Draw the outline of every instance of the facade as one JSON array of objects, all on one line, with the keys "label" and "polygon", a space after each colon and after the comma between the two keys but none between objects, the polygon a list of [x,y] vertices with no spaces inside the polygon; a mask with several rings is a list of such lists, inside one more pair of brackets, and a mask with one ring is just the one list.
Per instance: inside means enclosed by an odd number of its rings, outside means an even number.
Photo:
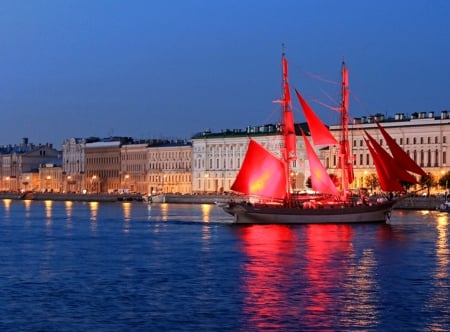
[{"label": "facade", "polygon": [[47,163],[57,163],[60,158],[60,152],[53,148],[52,144],[36,145],[28,143],[28,139],[24,138],[21,144],[12,146],[7,146],[0,148],[0,191],[18,191],[27,189],[32,190],[39,190],[39,187],[33,187],[33,183],[26,179],[23,174],[37,173],[40,166]]},{"label": "facade", "polygon": [[[212,133],[207,131],[197,135],[192,138],[193,149],[192,160],[193,164],[192,171],[192,189],[194,193],[221,193],[228,192],[241,166],[246,153],[250,137],[262,145],[274,154],[280,157],[280,152],[284,145],[282,138],[279,134],[280,128],[275,125],[265,125],[256,127],[249,127],[245,130],[229,130],[219,133]],[[297,146],[297,160],[292,162],[291,167],[291,190],[298,191],[305,189],[305,181],[310,175],[305,158],[305,152],[303,144],[298,139]],[[297,129],[301,127],[307,131],[305,124],[298,124]]]},{"label": "facade", "polygon": [[168,141],[164,142],[156,142],[149,145],[147,158],[148,162],[148,184],[147,193],[153,195],[163,193],[176,193],[187,194],[192,193],[192,143],[185,141]]},{"label": "facade", "polygon": [[[355,181],[352,187],[368,187],[367,180],[370,175],[376,174],[374,163],[364,142],[364,131],[366,131],[380,143],[385,148],[389,150],[383,137],[379,131],[375,122],[379,122],[386,130],[407,153],[412,159],[428,173],[432,174],[435,179],[439,178],[450,171],[448,156],[450,133],[450,113],[446,111],[442,111],[436,118],[433,112],[414,113],[408,118],[401,114],[396,114],[394,118],[385,119],[384,115],[378,114],[374,116],[355,119],[354,123],[349,126],[349,132],[351,147],[353,155],[353,164],[355,172]],[[330,148],[326,157],[327,163],[331,172],[335,171],[337,166],[337,150],[334,148]],[[339,130],[339,126],[330,126],[331,132]]]},{"label": "facade", "polygon": [[[167,193],[228,193],[244,160],[250,137],[279,157],[284,144],[280,135],[280,126],[271,124],[214,133],[207,131],[195,135],[191,141],[150,140],[137,142],[129,138],[120,137],[101,140],[97,138],[81,139],[72,138],[63,142],[62,155],[50,145],[32,145],[25,138],[20,145],[0,147],[0,191],[50,191],[57,192],[130,193],[152,194]],[[443,111],[437,116],[432,112],[413,113],[409,118],[399,113],[393,118],[386,118],[381,114],[356,119],[349,126],[349,133],[355,177],[352,188],[369,187],[369,179],[376,174],[374,164],[364,141],[364,130],[386,148],[386,144],[374,121],[379,122],[406,152],[427,172],[437,179],[450,171],[448,156],[450,133],[450,112]],[[291,191],[301,191],[306,189],[306,181],[310,175],[309,166],[299,128],[308,135],[309,131],[305,124],[296,124],[297,134],[297,159],[291,162]],[[337,173],[338,160],[337,147],[330,146],[317,151],[329,173]],[[338,137],[339,125],[332,125],[330,129]]]},{"label": "facade", "polygon": [[82,139],[80,138],[69,138],[64,141],[62,145],[62,153],[63,189],[64,192],[71,192],[80,193],[86,188],[85,179],[85,147],[86,143],[92,143],[100,140],[97,138]]},{"label": "facade", "polygon": [[39,192],[50,192],[59,193],[63,192],[63,187],[62,189],[63,181],[63,173],[61,165],[57,165],[50,163],[46,164],[42,164],[39,168]]},{"label": "facade", "polygon": [[120,150],[121,152],[121,184],[119,190],[120,193],[147,193],[148,189],[148,183],[146,179],[147,175],[147,171],[146,167],[147,165],[148,143],[142,143],[140,144],[127,144],[122,146]]},{"label": "facade", "polygon": [[89,143],[86,143],[85,148],[85,188],[84,190],[90,193],[111,193],[118,192],[121,182],[121,143],[120,139],[115,141],[105,141]]}]

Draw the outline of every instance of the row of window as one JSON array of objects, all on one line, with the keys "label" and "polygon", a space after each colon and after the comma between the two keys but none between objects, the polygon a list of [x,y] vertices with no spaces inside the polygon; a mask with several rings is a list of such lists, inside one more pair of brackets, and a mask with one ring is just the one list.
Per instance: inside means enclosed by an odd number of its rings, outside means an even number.
[{"label": "row of window", "polygon": [[[431,136],[426,138],[426,143],[425,143],[425,139],[424,137],[420,137],[420,139],[416,137],[412,137],[412,144],[414,145],[416,144],[432,144],[432,140]],[[434,144],[439,144],[439,137],[435,135],[434,140]],[[362,140],[359,140],[359,146],[361,147],[365,146],[364,144],[364,140],[360,139]],[[446,136],[442,136],[442,143],[446,145]],[[409,145],[410,143],[410,139],[408,136],[405,141],[406,143],[404,144]],[[398,143],[400,144],[398,145],[403,145],[403,138],[400,138]],[[353,146],[356,147],[357,145],[357,140],[353,140]],[[380,139],[379,142],[380,145],[383,145],[383,139]],[[397,141],[396,139],[393,140]]]},{"label": "row of window", "polygon": [[[409,156],[418,164],[423,167],[439,167],[439,150],[431,151],[433,150],[426,150],[428,151],[421,150],[419,157],[417,151],[413,151],[413,156]],[[353,162],[354,166],[367,166],[373,164],[371,161],[370,154],[368,153],[365,154],[361,153],[358,159],[356,153],[353,157]],[[442,158],[441,165],[447,164],[446,159],[446,151],[442,151]],[[336,167],[337,163],[337,157],[333,155],[333,166]]]}]

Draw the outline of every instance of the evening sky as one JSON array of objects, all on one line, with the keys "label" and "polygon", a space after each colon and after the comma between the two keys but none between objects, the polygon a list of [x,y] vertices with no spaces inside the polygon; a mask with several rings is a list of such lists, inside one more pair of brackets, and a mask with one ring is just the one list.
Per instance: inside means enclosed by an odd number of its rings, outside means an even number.
[{"label": "evening sky", "polygon": [[[339,97],[339,80],[341,61],[345,59],[350,71],[351,113],[354,117],[367,116],[377,113],[393,116],[397,113],[433,112],[450,109],[450,0],[382,0],[372,1],[350,0],[174,0],[168,1],[62,0],[22,1],[0,1],[0,145],[19,143],[23,136],[35,143],[52,143],[57,147],[68,137],[87,137],[130,136],[136,138],[187,138],[208,128],[218,131],[279,122],[279,104],[273,103],[281,94],[281,55],[283,43],[290,67],[290,83],[303,93],[327,124],[337,124],[338,115],[322,105],[336,105]],[[305,121],[294,99],[295,118],[297,122]]]}]

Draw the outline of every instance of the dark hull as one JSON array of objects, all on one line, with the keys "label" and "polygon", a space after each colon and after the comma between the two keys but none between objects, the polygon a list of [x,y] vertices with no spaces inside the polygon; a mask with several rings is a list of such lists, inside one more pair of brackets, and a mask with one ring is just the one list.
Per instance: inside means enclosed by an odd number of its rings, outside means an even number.
[{"label": "dark hull", "polygon": [[389,219],[391,211],[395,201],[386,201],[386,202],[375,204],[370,206],[362,205],[347,207],[337,205],[332,207],[310,208],[295,208],[279,206],[254,205],[242,203],[235,203],[231,202],[223,205],[224,211],[234,216],[235,223],[252,224],[316,224],[337,223],[335,224],[385,222]]}]

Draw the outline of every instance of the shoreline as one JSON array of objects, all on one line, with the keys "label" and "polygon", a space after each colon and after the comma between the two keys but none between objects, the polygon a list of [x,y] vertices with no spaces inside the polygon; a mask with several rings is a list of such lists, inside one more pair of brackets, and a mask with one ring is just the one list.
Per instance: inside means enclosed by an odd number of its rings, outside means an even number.
[{"label": "shoreline", "polygon": [[[141,195],[135,194],[122,195],[112,194],[86,194],[64,193],[29,193],[1,192],[0,199],[29,200],[44,201],[42,200],[63,201],[90,202],[120,202],[129,201],[131,202],[144,201]],[[161,203],[186,204],[206,204],[225,203],[231,199],[237,199],[237,196],[212,194],[208,195],[195,195],[189,194],[183,195],[169,194],[152,196],[152,203],[156,204]],[[438,210],[440,205],[445,201],[442,197],[424,197],[418,196],[405,198],[394,206],[394,210]]]}]

